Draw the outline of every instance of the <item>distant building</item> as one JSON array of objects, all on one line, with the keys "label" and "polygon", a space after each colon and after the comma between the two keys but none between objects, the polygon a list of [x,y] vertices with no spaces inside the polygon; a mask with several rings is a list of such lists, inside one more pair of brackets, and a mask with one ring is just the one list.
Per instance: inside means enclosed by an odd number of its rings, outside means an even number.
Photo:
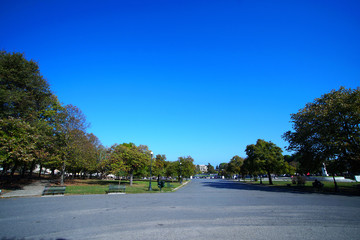
[{"label": "distant building", "polygon": [[208,170],[207,165],[199,165],[199,168],[202,173],[206,173]]}]

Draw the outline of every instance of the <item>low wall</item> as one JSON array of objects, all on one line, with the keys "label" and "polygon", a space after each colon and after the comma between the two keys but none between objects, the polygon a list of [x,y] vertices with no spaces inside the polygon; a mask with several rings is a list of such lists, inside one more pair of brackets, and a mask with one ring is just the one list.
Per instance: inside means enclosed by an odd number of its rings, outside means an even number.
[{"label": "low wall", "polygon": [[[333,177],[329,176],[330,177],[314,176],[310,176],[312,177],[307,177],[307,180],[310,181],[314,181],[316,179],[319,181],[327,181],[331,182],[333,181]],[[335,177],[335,180],[338,182],[357,182],[351,179],[347,179],[344,177]]]}]

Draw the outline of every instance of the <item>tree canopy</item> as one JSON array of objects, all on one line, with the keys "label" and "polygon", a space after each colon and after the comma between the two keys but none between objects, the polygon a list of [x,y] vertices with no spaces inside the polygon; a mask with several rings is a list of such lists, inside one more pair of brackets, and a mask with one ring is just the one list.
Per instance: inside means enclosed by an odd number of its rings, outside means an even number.
[{"label": "tree canopy", "polygon": [[[22,53],[8,53],[0,50],[0,164],[3,169],[2,174],[6,174],[10,168],[12,173],[21,169],[24,174],[26,170],[30,170],[30,175],[36,164],[49,169],[54,173],[55,169],[61,170],[62,184],[66,173],[74,177],[78,175],[85,176],[94,173],[106,175],[112,173],[118,176],[126,175],[130,176],[130,184],[132,184],[133,176],[148,176],[150,164],[150,151],[147,145],[136,145],[132,143],[115,144],[109,148],[102,146],[98,138],[93,134],[87,132],[89,125],[83,112],[77,107],[71,104],[61,105],[56,96],[51,92],[49,83],[41,74],[38,64],[32,60],[27,60]],[[193,158],[189,157],[182,157],[177,161],[172,162],[166,161],[166,156],[158,154],[154,160],[154,175],[174,177],[179,175],[180,168],[178,163],[181,163],[181,175],[188,177],[194,174]]]},{"label": "tree canopy", "polygon": [[277,146],[271,142],[267,142],[261,139],[258,139],[256,144],[251,144],[246,147],[246,153],[248,157],[246,160],[251,164],[248,165],[253,166],[253,171],[258,171],[258,174],[267,173],[269,180],[269,184],[272,184],[272,179],[271,174],[281,172],[284,168],[286,164],[283,157],[281,148]]},{"label": "tree canopy", "polygon": [[[289,142],[288,150],[292,150],[298,152],[301,157],[300,163],[303,168],[307,168],[310,171],[318,171],[324,162],[332,162],[331,166],[339,166],[339,169],[346,169],[351,172],[356,173],[360,173],[360,88],[354,89],[346,89],[342,86],[338,91],[334,90],[329,93],[325,94],[320,98],[315,99],[314,102],[308,103],[304,108],[299,110],[298,113],[290,115],[293,126],[293,131],[286,132],[282,137]],[[339,162],[336,165],[333,161]]]}]

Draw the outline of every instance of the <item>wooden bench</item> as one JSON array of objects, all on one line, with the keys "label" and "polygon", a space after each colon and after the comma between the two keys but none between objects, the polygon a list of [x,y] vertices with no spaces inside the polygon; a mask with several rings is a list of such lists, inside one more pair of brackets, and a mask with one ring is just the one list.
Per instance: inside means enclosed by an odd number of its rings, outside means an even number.
[{"label": "wooden bench", "polygon": [[67,186],[46,186],[43,191],[42,195],[50,195],[61,194],[63,195],[65,193],[66,187]]},{"label": "wooden bench", "polygon": [[109,185],[109,189],[108,189],[107,193],[117,193],[115,192],[125,193],[126,188],[125,185],[115,185],[111,184],[113,185]]}]

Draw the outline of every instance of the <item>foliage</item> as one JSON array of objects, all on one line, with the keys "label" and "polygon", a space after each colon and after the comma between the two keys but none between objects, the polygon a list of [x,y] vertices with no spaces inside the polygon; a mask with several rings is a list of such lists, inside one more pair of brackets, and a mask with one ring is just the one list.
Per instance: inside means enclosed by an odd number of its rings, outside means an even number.
[{"label": "foliage", "polygon": [[220,163],[218,168],[219,170],[218,169],[219,173],[217,173],[221,176],[230,177],[230,175],[227,170],[228,164],[229,163]]},{"label": "foliage", "polygon": [[166,161],[166,157],[167,156],[158,154],[155,158],[153,162],[153,167],[152,171],[153,175],[158,176],[164,176],[166,172],[166,167],[168,166],[168,162]]},{"label": "foliage", "polygon": [[6,117],[20,118],[24,121],[32,122],[38,119],[46,117],[46,112],[54,103],[54,99],[50,90],[49,85],[45,79],[41,76],[38,64],[32,60],[29,61],[25,59],[24,55],[20,53],[15,53],[13,54],[0,51],[0,118],[8,118]]},{"label": "foliage", "polygon": [[333,164],[342,169],[346,169],[354,173],[360,172],[360,138],[360,88],[354,90],[341,87],[339,90],[328,93],[308,104],[297,113],[291,115],[294,131],[288,131],[282,137],[289,142],[288,149],[298,152],[302,158],[300,165],[309,171],[318,171],[324,161],[335,161],[339,164]]},{"label": "foliage", "polygon": [[134,173],[141,171],[147,167],[150,163],[150,152],[147,146],[143,145],[137,146],[132,143],[125,143],[113,146],[113,150],[111,154],[111,159],[116,159],[118,166],[123,166],[122,170],[127,172],[130,176],[130,185],[132,185]]},{"label": "foliage", "polygon": [[178,176],[178,163],[179,165],[178,161],[174,161],[172,162],[167,162],[167,166],[165,170],[165,176],[169,178],[169,177],[173,178],[177,176]]},{"label": "foliage", "polygon": [[207,173],[212,174],[216,173],[216,171],[214,167],[215,166],[213,166],[209,163],[208,162],[207,169]]},{"label": "foliage", "polygon": [[35,131],[34,127],[20,119],[15,119],[12,117],[8,117],[10,118],[0,119],[0,158],[1,164],[8,164],[12,163],[16,165],[22,162],[28,162],[33,161],[35,157],[36,141],[38,138]]},{"label": "foliage", "polygon": [[282,150],[272,142],[267,142],[261,139],[258,139],[256,144],[248,145],[246,148],[246,153],[248,157],[247,159],[248,163],[248,168],[250,172],[255,172],[259,174],[266,172],[269,178],[270,185],[272,182],[271,173],[280,173],[286,171],[284,159],[282,154]]},{"label": "foliage", "polygon": [[196,168],[193,162],[194,162],[194,159],[190,156],[186,157],[179,157],[177,163],[177,173],[180,179],[180,176],[188,177],[193,176],[196,170]]},{"label": "foliage", "polygon": [[227,170],[226,168],[227,173],[231,174],[235,174],[240,175],[241,173],[241,168],[244,162],[243,158],[242,158],[237,155],[235,155],[230,161],[227,166]]},{"label": "foliage", "polygon": [[[54,130],[55,116],[60,105],[55,95],[51,93],[49,86],[46,80],[42,77],[37,63],[31,60],[26,60],[23,54],[17,53],[7,53],[1,50],[0,55],[0,119],[2,119],[2,150],[1,157],[4,161],[5,169],[11,167],[13,172],[21,165],[24,171],[29,165],[31,171],[36,163],[45,164],[49,161],[54,145],[50,142],[53,140]],[[9,132],[10,126],[14,127],[13,131]]]}]

